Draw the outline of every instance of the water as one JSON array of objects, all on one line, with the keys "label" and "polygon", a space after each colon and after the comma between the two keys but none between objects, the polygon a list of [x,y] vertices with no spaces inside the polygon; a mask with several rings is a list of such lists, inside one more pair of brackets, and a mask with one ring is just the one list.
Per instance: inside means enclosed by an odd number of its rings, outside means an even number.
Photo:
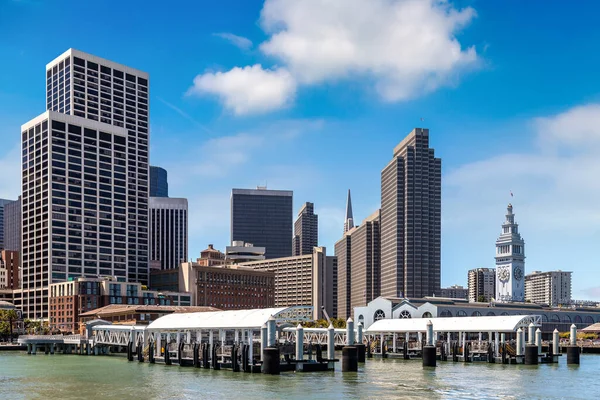
[{"label": "water", "polygon": [[600,383],[597,375],[600,368],[600,355],[581,355],[581,366],[566,366],[566,357],[562,357],[559,364],[532,366],[477,363],[469,364],[448,362],[440,363],[435,370],[423,370],[420,360],[411,361],[374,359],[361,366],[359,372],[342,374],[339,368],[334,372],[301,374],[285,373],[280,376],[238,373],[134,362],[127,362],[125,358],[117,356],[39,355],[31,356],[15,352],[0,352],[0,399],[145,399],[307,399],[311,398],[326,399],[559,399],[585,399],[596,398],[600,392]]}]

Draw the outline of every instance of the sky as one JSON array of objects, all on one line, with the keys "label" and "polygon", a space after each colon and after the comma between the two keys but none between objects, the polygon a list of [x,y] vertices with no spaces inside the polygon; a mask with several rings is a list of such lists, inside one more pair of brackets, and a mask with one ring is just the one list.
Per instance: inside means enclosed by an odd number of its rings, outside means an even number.
[{"label": "sky", "polygon": [[600,242],[600,135],[600,30],[596,27],[600,3],[582,0],[567,8],[563,2],[542,1],[326,0],[265,0],[175,1],[165,5],[151,2],[0,0],[0,173],[0,198],[15,198],[20,194],[19,127],[45,110],[45,65],[68,48],[76,48],[150,73],[150,163],[168,169],[170,196],[188,198],[190,218],[189,258],[194,258],[210,243],[223,250],[229,241],[229,201],[231,188],[267,187],[294,191],[294,212],[306,201],[314,202],[319,219],[319,242],[333,255],[333,244],[341,238],[347,189],[351,189],[355,222],[360,222],[380,206],[380,170],[391,160],[393,148],[415,127],[428,128],[436,156],[442,158],[442,286],[466,283],[468,269],[494,266],[495,245],[508,203],[512,203],[526,246],[526,273],[559,269],[573,272],[573,298],[600,301],[599,261],[595,251]]}]

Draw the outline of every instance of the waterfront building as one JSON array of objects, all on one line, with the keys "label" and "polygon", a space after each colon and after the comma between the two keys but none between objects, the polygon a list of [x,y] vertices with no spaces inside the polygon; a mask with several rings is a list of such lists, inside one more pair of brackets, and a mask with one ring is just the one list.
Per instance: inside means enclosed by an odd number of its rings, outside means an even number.
[{"label": "waterfront building", "polygon": [[496,292],[495,287],[496,280],[495,269],[491,268],[476,268],[468,271],[468,296],[469,302],[490,302],[494,297]]},{"label": "waterfront building", "polygon": [[18,251],[4,250],[0,250],[0,289],[10,289],[12,290],[20,288],[20,254]]},{"label": "waterfront building", "polygon": [[74,49],[70,49],[46,65],[47,111],[22,126],[21,132],[23,157],[22,182],[23,239],[22,246],[23,286],[15,295],[15,304],[22,309],[27,318],[48,318],[49,285],[86,275],[116,276],[125,280],[147,284],[149,279],[148,252],[148,155],[149,148],[148,123],[148,74]]},{"label": "waterfront building", "polygon": [[571,280],[572,272],[558,270],[545,272],[535,271],[525,276],[525,301],[538,304],[544,304],[552,306],[565,305],[571,304]]},{"label": "waterfront building", "polygon": [[381,319],[414,318],[461,317],[524,315],[539,315],[541,319],[541,329],[545,337],[549,337],[555,328],[562,332],[569,332],[571,324],[575,324],[578,330],[600,321],[600,308],[558,308],[526,303],[470,303],[466,300],[441,298],[437,297],[413,298],[398,298],[381,296],[371,301],[364,307],[358,307],[354,309],[355,320],[364,324],[365,330],[374,322]]},{"label": "waterfront building", "polygon": [[446,288],[440,288],[440,295],[442,298],[459,299],[464,300],[468,298],[468,289],[460,285],[453,285]]},{"label": "waterfront building", "polygon": [[142,283],[132,282],[121,282],[112,277],[102,278],[85,278],[81,277],[65,282],[51,284],[49,288],[50,296],[50,308],[49,323],[51,330],[58,330],[64,332],[75,332],[79,326],[79,315],[111,304],[122,305],[129,305],[192,306],[192,297],[190,293],[172,292],[161,292],[147,289]]},{"label": "waterfront building", "polygon": [[213,244],[209,244],[207,249],[201,251],[200,256],[196,261],[199,265],[204,266],[215,266],[224,265],[226,261],[225,260],[226,254],[214,248]]},{"label": "waterfront building", "polygon": [[298,216],[294,224],[294,234],[292,247],[294,256],[307,254],[311,254],[313,247],[318,246],[318,215],[314,214],[314,204],[310,202],[305,202],[298,213]]},{"label": "waterfront building", "polygon": [[252,261],[261,260],[265,259],[266,248],[264,247],[255,246],[251,243],[245,243],[242,241],[234,241],[231,246],[226,246],[225,259],[225,264],[235,264]]},{"label": "waterfront building", "polygon": [[4,206],[4,221],[3,225],[4,233],[4,250],[11,250],[21,252],[21,224],[22,219],[21,204],[21,196],[19,196],[18,200],[7,203]]},{"label": "waterfront building", "polygon": [[149,192],[149,197],[169,197],[168,186],[168,176],[167,172],[164,168],[156,166],[150,166],[149,171],[149,185],[150,183]]},{"label": "waterfront building", "polygon": [[346,319],[350,317],[352,313],[351,300],[351,275],[352,267],[351,263],[352,259],[351,248],[352,233],[356,228],[353,227],[344,233],[342,239],[335,243],[334,251],[337,258],[337,312],[338,318]]},{"label": "waterfront building", "polygon": [[441,275],[441,159],[435,157],[434,149],[429,147],[429,129],[416,128],[394,148],[393,158],[381,172],[381,295],[400,297],[419,297],[431,295],[439,292]]},{"label": "waterfront building", "polygon": [[343,233],[345,233],[352,229],[354,226],[353,215],[351,197],[350,189],[348,189],[347,201],[346,208]]},{"label": "waterfront building", "polygon": [[253,244],[266,249],[265,255],[266,259],[273,258],[287,257],[292,255],[292,231],[293,213],[292,207],[293,201],[293,192],[282,190],[268,190],[263,186],[256,189],[233,189],[231,196],[231,242],[240,241]]},{"label": "waterfront building", "polygon": [[525,286],[524,282],[525,270],[525,244],[518,230],[518,224],[515,222],[512,204],[508,204],[506,218],[502,226],[502,232],[496,242],[496,295],[495,300],[498,302],[521,302],[525,301]]},{"label": "waterfront building", "polygon": [[271,271],[257,270],[236,265],[228,266],[208,266],[193,262],[183,262],[181,266],[181,273],[180,277],[182,288],[191,293],[194,305],[215,307],[225,310],[233,310],[274,307],[275,302],[275,274]]},{"label": "waterfront building", "polygon": [[175,269],[179,267],[180,263],[186,261],[188,256],[188,200],[184,198],[150,197],[149,202],[149,225],[150,237],[149,241],[150,249],[150,260],[160,262],[160,269]]},{"label": "waterfront building", "polygon": [[275,275],[275,307],[306,306],[313,306],[313,319],[323,318],[321,307],[325,308],[329,316],[340,315],[334,308],[334,299],[337,295],[335,291],[337,278],[333,269],[336,263],[327,256],[325,247],[314,247],[312,254],[303,255],[257,261],[240,264],[242,266],[264,271],[273,271]]}]

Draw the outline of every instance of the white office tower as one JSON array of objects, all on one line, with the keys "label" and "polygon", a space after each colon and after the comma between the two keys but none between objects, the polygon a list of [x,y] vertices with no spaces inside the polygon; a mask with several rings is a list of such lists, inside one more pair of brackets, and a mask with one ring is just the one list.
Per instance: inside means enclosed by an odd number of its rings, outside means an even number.
[{"label": "white office tower", "polygon": [[48,111],[22,126],[23,175],[22,192],[23,229],[23,287],[15,296],[15,304],[23,309],[25,318],[48,318],[48,285],[81,276],[111,275],[119,279],[147,284],[149,279],[148,258],[148,74],[77,50],[69,49],[46,66],[47,100]]},{"label": "white office tower", "polygon": [[150,197],[150,255],[151,261],[157,261],[157,265],[160,265],[160,269],[175,269],[179,268],[180,264],[187,261],[188,251],[188,200],[184,198]]},{"label": "white office tower", "polygon": [[502,233],[496,242],[496,302],[522,302],[525,300],[524,295],[524,264],[525,260],[524,245],[524,241],[518,231],[518,224],[515,223],[512,204],[509,204],[507,208],[506,220],[502,225]]}]

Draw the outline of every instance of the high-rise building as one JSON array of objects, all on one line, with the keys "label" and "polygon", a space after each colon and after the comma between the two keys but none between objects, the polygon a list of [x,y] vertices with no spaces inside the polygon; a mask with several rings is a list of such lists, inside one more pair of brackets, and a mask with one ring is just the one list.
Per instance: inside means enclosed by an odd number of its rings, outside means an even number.
[{"label": "high-rise building", "polygon": [[521,302],[525,301],[525,287],[524,283],[525,269],[525,244],[519,232],[517,223],[515,223],[512,204],[508,204],[506,218],[502,226],[502,232],[496,242],[496,296],[495,300],[498,302]]},{"label": "high-rise building", "polygon": [[440,296],[444,298],[448,298],[466,300],[468,297],[468,289],[462,286],[458,285],[453,285],[446,288],[440,288]]},{"label": "high-rise building", "polygon": [[164,168],[156,166],[150,166],[149,172],[150,180],[149,197],[169,197],[168,192],[168,176],[167,172]]},{"label": "high-rise building", "polygon": [[0,199],[0,250],[4,249],[4,242],[5,238],[4,227],[5,215],[5,211],[4,209],[6,205],[11,203],[14,201],[12,200],[4,199]]},{"label": "high-rise building", "polygon": [[322,247],[315,247],[312,254],[249,262],[240,264],[242,266],[260,270],[275,271],[275,307],[284,307],[301,305],[313,306],[313,319],[324,318],[320,307],[324,307],[330,317],[338,314],[334,307],[336,280],[333,271],[328,271],[328,268],[334,269],[335,263],[330,257],[326,256],[326,249]]},{"label": "high-rise building", "polygon": [[352,238],[351,233],[357,228],[351,228],[350,230],[344,233],[342,239],[335,243],[334,251],[337,258],[337,314],[338,318],[347,319],[352,315],[351,300],[351,273],[352,269],[351,262],[351,243]]},{"label": "high-rise building", "polygon": [[491,268],[476,268],[468,271],[468,289],[469,293],[468,296],[469,302],[490,302],[494,297],[496,292],[495,287],[496,280],[495,269]]},{"label": "high-rise building", "polygon": [[350,189],[348,189],[347,201],[346,208],[343,233],[347,232],[354,227],[353,216],[351,197]]},{"label": "high-rise building", "polygon": [[48,318],[48,288],[50,284],[85,275],[110,275],[125,280],[147,284],[149,279],[148,255],[148,156],[149,149],[148,120],[148,74],[74,49],[69,49],[46,66],[47,111],[22,126],[23,173],[22,200],[23,224],[23,288],[15,297],[26,318]]},{"label": "high-rise building", "polygon": [[314,204],[310,202],[305,202],[301,208],[294,224],[293,251],[293,255],[298,255],[311,254],[313,247],[318,246],[318,215],[314,214]]},{"label": "high-rise building", "polygon": [[150,217],[149,222],[150,238],[149,242],[150,248],[150,261],[159,261],[161,269],[177,269],[181,263],[187,261],[188,253],[188,200],[184,198],[150,197],[149,202]]},{"label": "high-rise building", "polygon": [[353,311],[355,307],[366,306],[368,302],[380,296],[380,210],[378,210],[363,221],[361,225],[348,232],[351,239],[351,291],[350,295],[351,303],[351,310]]},{"label": "high-rise building", "polygon": [[435,157],[434,150],[429,147],[429,129],[416,128],[393,150],[393,160],[382,170],[381,177],[381,296],[418,298],[436,294],[440,291],[441,259],[441,159]]},{"label": "high-rise building", "polygon": [[18,251],[4,250],[0,250],[0,289],[18,289],[20,286],[20,255]]},{"label": "high-rise building", "polygon": [[262,186],[255,189],[233,189],[231,196],[231,241],[241,241],[254,244],[256,246],[266,248],[265,258],[275,258],[292,256],[292,232],[293,213],[292,209],[293,197],[293,191],[273,190],[268,190]]},{"label": "high-rise building", "polygon": [[525,276],[525,300],[532,303],[549,305],[555,307],[559,305],[567,305],[571,303],[571,282],[572,272],[561,271],[559,270],[545,272],[535,271]]},{"label": "high-rise building", "polygon": [[19,196],[18,200],[5,204],[4,209],[4,249],[22,252],[21,251],[21,223],[22,219],[21,204],[21,196]]}]

